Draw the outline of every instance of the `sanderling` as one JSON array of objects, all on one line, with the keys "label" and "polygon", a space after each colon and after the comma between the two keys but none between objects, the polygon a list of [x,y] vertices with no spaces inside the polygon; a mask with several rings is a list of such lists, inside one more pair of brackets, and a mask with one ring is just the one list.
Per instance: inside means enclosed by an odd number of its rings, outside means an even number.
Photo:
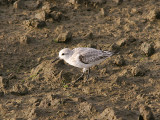
[{"label": "sanderling", "polygon": [[81,76],[74,82],[76,82],[82,78],[83,77],[85,72],[88,71],[87,78],[88,81],[90,71],[90,67],[91,67],[100,63],[106,59],[107,58],[113,55],[114,53],[109,51],[105,51],[99,50],[92,48],[86,48],[80,47],[82,48],[75,48],[71,50],[72,49],[66,48],[62,49],[59,53],[59,56],[52,62],[54,62],[59,59],[63,59],[65,61],[69,64],[76,67],[81,68],[83,68],[83,72]]}]

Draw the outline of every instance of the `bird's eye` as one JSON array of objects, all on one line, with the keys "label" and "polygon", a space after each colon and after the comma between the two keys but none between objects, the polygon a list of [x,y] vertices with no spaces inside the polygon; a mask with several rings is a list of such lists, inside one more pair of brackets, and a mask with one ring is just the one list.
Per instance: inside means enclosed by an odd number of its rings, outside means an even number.
[{"label": "bird's eye", "polygon": [[63,52],[62,55],[65,55]]}]

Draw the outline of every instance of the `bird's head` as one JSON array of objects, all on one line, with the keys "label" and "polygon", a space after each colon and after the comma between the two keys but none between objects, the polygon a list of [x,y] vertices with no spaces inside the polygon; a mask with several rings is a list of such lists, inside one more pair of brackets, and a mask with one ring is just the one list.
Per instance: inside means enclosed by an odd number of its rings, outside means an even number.
[{"label": "bird's head", "polygon": [[59,55],[53,62],[52,60],[52,63],[58,60],[59,59],[63,59],[64,60],[68,59],[72,52],[72,50],[68,48],[63,48],[65,49],[60,50]]}]

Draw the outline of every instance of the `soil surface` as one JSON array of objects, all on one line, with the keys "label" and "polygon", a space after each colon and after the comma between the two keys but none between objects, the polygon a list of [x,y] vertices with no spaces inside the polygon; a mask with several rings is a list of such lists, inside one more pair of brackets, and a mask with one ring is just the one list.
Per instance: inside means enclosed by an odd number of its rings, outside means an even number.
[{"label": "soil surface", "polygon": [[[47,0],[0,0],[0,120],[59,120],[63,119],[68,120],[160,120],[160,0]],[[71,85],[81,74],[83,70],[69,65],[62,60],[59,60],[53,63],[51,62],[58,56],[58,52],[65,47],[71,48],[82,47],[92,47],[97,49],[113,51],[118,53],[102,62],[102,63],[91,68],[90,78],[86,82],[86,77],[82,80],[78,82],[73,86]]]}]

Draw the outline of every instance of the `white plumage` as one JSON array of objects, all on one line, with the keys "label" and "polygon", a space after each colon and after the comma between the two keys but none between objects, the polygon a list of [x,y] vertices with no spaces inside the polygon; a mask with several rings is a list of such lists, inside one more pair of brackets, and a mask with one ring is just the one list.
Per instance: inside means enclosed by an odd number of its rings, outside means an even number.
[{"label": "white plumage", "polygon": [[84,74],[88,69],[88,78],[89,76],[89,68],[95,65],[100,63],[106,59],[107,58],[113,55],[113,52],[99,50],[92,48],[85,48],[81,47],[79,48],[75,48],[71,50],[72,49],[66,48],[62,49],[59,53],[59,59],[63,59],[65,61],[69,64],[76,67],[81,68],[83,68],[83,74],[77,79],[79,80]]}]

